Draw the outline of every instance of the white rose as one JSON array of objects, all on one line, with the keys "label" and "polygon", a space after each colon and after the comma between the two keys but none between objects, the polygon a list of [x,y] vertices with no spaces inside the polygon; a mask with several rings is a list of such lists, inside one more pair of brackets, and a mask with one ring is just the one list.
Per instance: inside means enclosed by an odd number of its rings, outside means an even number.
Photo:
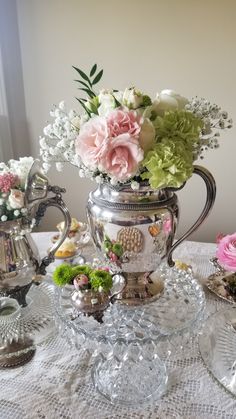
[{"label": "white rose", "polygon": [[12,189],[10,194],[8,198],[8,202],[9,206],[13,209],[19,209],[23,207],[24,205],[24,198],[25,194],[21,191],[16,189]]},{"label": "white rose", "polygon": [[124,105],[131,109],[136,109],[140,107],[142,105],[143,101],[143,96],[141,92],[134,88],[129,88],[131,89],[126,88],[123,94],[123,96],[122,100]]},{"label": "white rose", "polygon": [[163,115],[166,111],[170,111],[179,110],[183,109],[185,106],[189,101],[184,97],[183,97],[174,91],[169,89],[164,89],[166,90],[162,90],[160,94],[157,94],[156,98],[153,103],[153,110],[159,115]]},{"label": "white rose", "polygon": [[99,103],[98,112],[100,116],[107,116],[116,106],[115,99],[112,93],[108,90],[101,90],[98,96]]},{"label": "white rose", "polygon": [[145,119],[141,127],[141,129],[139,137],[139,141],[140,145],[144,151],[144,153],[145,153],[151,149],[153,148],[155,141],[155,129],[152,123],[149,119],[145,118]]}]

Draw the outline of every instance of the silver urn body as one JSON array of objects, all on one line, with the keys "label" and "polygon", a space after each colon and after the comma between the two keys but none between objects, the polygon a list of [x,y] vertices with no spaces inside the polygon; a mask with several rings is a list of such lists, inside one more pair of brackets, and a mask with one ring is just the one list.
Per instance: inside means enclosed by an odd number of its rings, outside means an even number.
[{"label": "silver urn body", "polygon": [[100,257],[109,262],[112,267],[120,270],[127,279],[127,286],[120,299],[128,304],[138,304],[154,298],[153,291],[149,293],[150,275],[159,265],[163,259],[167,258],[169,265],[173,267],[172,253],[176,247],[194,231],[198,228],[208,214],[214,203],[216,191],[214,179],[207,170],[199,166],[195,166],[194,172],[202,177],[206,185],[207,191],[207,197],[205,206],[200,216],[190,229],[174,244],[174,240],[179,218],[179,205],[177,196],[174,190],[169,188],[157,190],[152,190],[145,184],[140,186],[139,190],[135,191],[128,186],[115,188],[107,184],[103,184],[90,194],[87,206],[87,212],[92,238]]}]

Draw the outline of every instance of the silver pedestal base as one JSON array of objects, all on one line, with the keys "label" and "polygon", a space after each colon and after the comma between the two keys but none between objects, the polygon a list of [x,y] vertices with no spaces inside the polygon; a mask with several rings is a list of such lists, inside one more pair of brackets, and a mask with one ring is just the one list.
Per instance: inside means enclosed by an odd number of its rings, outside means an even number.
[{"label": "silver pedestal base", "polygon": [[153,274],[145,272],[138,272],[134,273],[122,273],[122,276],[124,276],[127,282],[127,284],[122,292],[115,298],[119,303],[124,304],[130,306],[137,306],[153,302],[161,296],[164,290],[164,283],[162,279],[155,277],[155,279],[151,279]]}]

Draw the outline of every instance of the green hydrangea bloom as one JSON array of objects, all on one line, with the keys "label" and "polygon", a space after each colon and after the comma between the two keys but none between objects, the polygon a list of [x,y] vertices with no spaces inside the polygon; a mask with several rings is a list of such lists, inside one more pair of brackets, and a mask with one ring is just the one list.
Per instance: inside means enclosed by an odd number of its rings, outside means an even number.
[{"label": "green hydrangea bloom", "polygon": [[191,151],[185,146],[185,142],[166,138],[156,145],[153,150],[149,151],[142,164],[147,170],[141,175],[142,179],[148,179],[152,188],[155,189],[166,187],[179,187],[192,175],[193,167],[193,156]]},{"label": "green hydrangea bloom", "polygon": [[160,142],[164,139],[171,139],[176,142],[180,141],[184,142],[186,148],[188,148],[194,155],[194,151],[198,149],[200,145],[200,141],[199,137],[203,124],[202,120],[193,115],[192,113],[184,110],[179,111],[174,111],[165,113],[163,117],[157,117],[153,123],[156,131],[156,138],[157,142]]},{"label": "green hydrangea bloom", "polygon": [[100,288],[98,287],[102,287],[105,292],[109,292],[109,291],[112,287],[113,283],[111,274],[109,272],[101,270],[95,270],[91,273],[90,277],[90,281],[92,289],[93,289],[96,291]]}]

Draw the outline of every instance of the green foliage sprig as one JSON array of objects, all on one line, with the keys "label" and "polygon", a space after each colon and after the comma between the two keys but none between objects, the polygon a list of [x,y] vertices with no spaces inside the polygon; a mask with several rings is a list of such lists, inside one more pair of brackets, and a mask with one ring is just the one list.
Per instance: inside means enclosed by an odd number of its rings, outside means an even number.
[{"label": "green foliage sprig", "polygon": [[97,114],[97,109],[96,105],[93,101],[93,99],[95,99],[97,95],[93,88],[101,79],[103,75],[103,70],[99,70],[97,73],[97,64],[94,64],[90,70],[89,75],[88,75],[83,71],[77,67],[73,66],[71,66],[75,69],[82,79],[75,79],[74,81],[78,82],[80,86],[78,89],[84,92],[88,95],[91,100],[89,104],[89,108],[85,103],[87,102],[87,99],[81,98],[76,98],[89,116],[90,116],[92,112],[93,114]]}]

